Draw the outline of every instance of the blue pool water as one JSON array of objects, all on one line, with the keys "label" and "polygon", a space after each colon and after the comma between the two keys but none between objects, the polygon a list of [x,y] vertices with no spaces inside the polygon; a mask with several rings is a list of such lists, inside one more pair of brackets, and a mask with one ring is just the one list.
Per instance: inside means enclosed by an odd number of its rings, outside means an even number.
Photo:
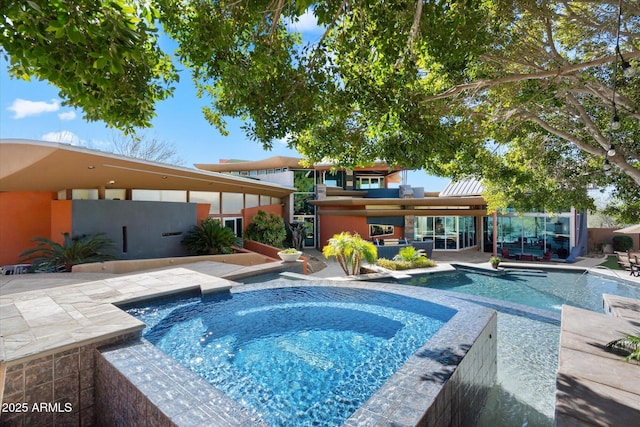
[{"label": "blue pool water", "polygon": [[[498,382],[491,391],[476,427],[552,427],[554,423],[555,397],[555,374],[557,369],[560,326],[559,315],[563,304],[570,305],[602,313],[602,294],[606,293],[633,298],[640,298],[640,287],[627,282],[607,279],[596,275],[570,272],[547,272],[519,271],[497,276],[475,273],[471,271],[458,270],[451,273],[440,273],[429,275],[415,276],[410,280],[402,280],[404,284],[426,287],[460,293],[462,298],[468,298],[498,311]],[[547,316],[544,311],[536,310],[529,312],[516,304],[549,311]]]},{"label": "blue pool water", "polygon": [[194,297],[148,303],[126,310],[147,324],[143,336],[182,364],[257,413],[261,418],[272,425],[340,425],[398,369],[414,353],[455,314],[455,310],[440,305],[395,294],[363,289],[319,287],[296,287],[230,293],[203,299]]},{"label": "blue pool water", "polygon": [[572,272],[553,272],[517,271],[497,276],[475,273],[470,271],[458,270],[454,272],[429,275],[415,276],[399,283],[458,292],[516,303],[551,311],[560,312],[563,304],[574,306],[595,311],[602,311],[602,295],[606,293],[633,298],[640,298],[640,287],[620,281],[615,281],[591,274],[584,274]]}]

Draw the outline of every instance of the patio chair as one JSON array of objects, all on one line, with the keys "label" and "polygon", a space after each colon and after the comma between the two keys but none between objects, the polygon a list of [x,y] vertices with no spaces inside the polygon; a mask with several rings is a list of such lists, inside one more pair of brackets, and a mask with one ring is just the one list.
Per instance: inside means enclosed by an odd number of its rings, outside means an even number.
[{"label": "patio chair", "polygon": [[517,257],[514,255],[510,255],[509,252],[508,248],[502,248],[501,250],[501,254],[503,259],[514,259]]},{"label": "patio chair", "polygon": [[630,274],[633,276],[640,277],[640,252],[636,251],[633,252],[629,252],[629,254]]},{"label": "patio chair", "polygon": [[627,253],[615,252],[615,254],[617,258],[617,262],[621,269],[626,270],[631,270],[630,259],[629,254]]},{"label": "patio chair", "polygon": [[550,261],[552,256],[552,252],[548,250],[548,251],[545,252],[541,258],[538,258],[539,261],[544,261],[542,262]]}]

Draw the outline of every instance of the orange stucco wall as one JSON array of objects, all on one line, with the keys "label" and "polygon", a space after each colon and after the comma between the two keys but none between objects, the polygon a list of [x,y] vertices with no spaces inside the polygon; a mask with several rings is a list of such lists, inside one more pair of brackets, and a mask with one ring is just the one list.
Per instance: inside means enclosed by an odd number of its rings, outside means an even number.
[{"label": "orange stucco wall", "polygon": [[72,224],[72,200],[56,200],[51,202],[51,212],[50,239],[61,244],[64,242],[64,233],[73,233]]},{"label": "orange stucco wall", "polygon": [[198,203],[196,212],[197,218],[196,217],[198,226],[201,222],[209,217],[210,205],[211,204],[199,204]]},{"label": "orange stucco wall", "polygon": [[0,192],[0,265],[15,264],[19,262],[20,253],[34,246],[31,240],[35,237],[43,237],[50,238],[51,228],[51,203],[55,196],[52,192]]},{"label": "orange stucco wall", "polygon": [[[369,234],[369,226],[366,217],[358,216],[354,216],[320,215],[320,233],[317,246],[321,249],[326,245],[328,240],[335,234],[343,232],[358,233],[364,240],[373,240]],[[404,227],[394,226],[394,235],[378,236],[381,238],[397,238],[399,239],[404,237]]]}]

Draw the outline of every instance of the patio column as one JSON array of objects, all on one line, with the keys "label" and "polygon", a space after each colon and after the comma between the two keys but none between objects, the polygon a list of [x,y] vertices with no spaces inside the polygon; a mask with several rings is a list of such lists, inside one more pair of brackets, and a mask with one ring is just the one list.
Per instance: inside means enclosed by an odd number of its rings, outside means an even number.
[{"label": "patio column", "polygon": [[[415,215],[404,215],[404,236],[408,243],[414,240],[415,232]],[[414,193],[412,187],[409,185],[399,185],[399,197],[402,199],[406,199],[413,198]]]},{"label": "patio column", "polygon": [[497,258],[497,239],[498,235],[497,222],[497,211],[493,211],[493,232],[492,230],[493,237],[493,256]]}]

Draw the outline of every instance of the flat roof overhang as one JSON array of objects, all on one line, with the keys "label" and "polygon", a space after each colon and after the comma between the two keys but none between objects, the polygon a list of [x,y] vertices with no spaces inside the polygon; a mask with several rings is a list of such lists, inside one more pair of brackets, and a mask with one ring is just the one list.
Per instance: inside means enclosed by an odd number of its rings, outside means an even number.
[{"label": "flat roof overhang", "polygon": [[466,196],[454,197],[450,196],[448,197],[435,197],[413,198],[402,199],[396,198],[340,198],[310,201],[312,204],[321,207],[329,207],[333,206],[338,207],[363,206],[383,206],[387,205],[398,206],[429,207],[447,207],[451,206],[460,207],[464,206],[469,207],[483,207],[487,204],[482,196]]},{"label": "flat roof overhang", "polygon": [[195,164],[194,166],[199,169],[214,172],[230,172],[246,170],[254,170],[282,168],[297,169],[313,169],[303,166],[300,162],[304,159],[284,156],[276,156],[265,159],[252,161],[230,161],[225,163],[211,164]]},{"label": "flat roof overhang", "polygon": [[159,190],[176,190],[256,194],[275,197],[284,197],[294,192],[294,188],[252,179],[224,174],[197,170],[136,159],[65,144],[29,140],[3,139],[0,143],[0,191],[41,191],[56,192],[67,189],[88,189],[99,188]]},{"label": "flat roof overhang", "polygon": [[321,215],[336,216],[386,217],[391,216],[484,216],[489,214],[486,209],[385,209],[381,210],[361,209],[356,210],[342,209],[321,209],[317,212]]}]

